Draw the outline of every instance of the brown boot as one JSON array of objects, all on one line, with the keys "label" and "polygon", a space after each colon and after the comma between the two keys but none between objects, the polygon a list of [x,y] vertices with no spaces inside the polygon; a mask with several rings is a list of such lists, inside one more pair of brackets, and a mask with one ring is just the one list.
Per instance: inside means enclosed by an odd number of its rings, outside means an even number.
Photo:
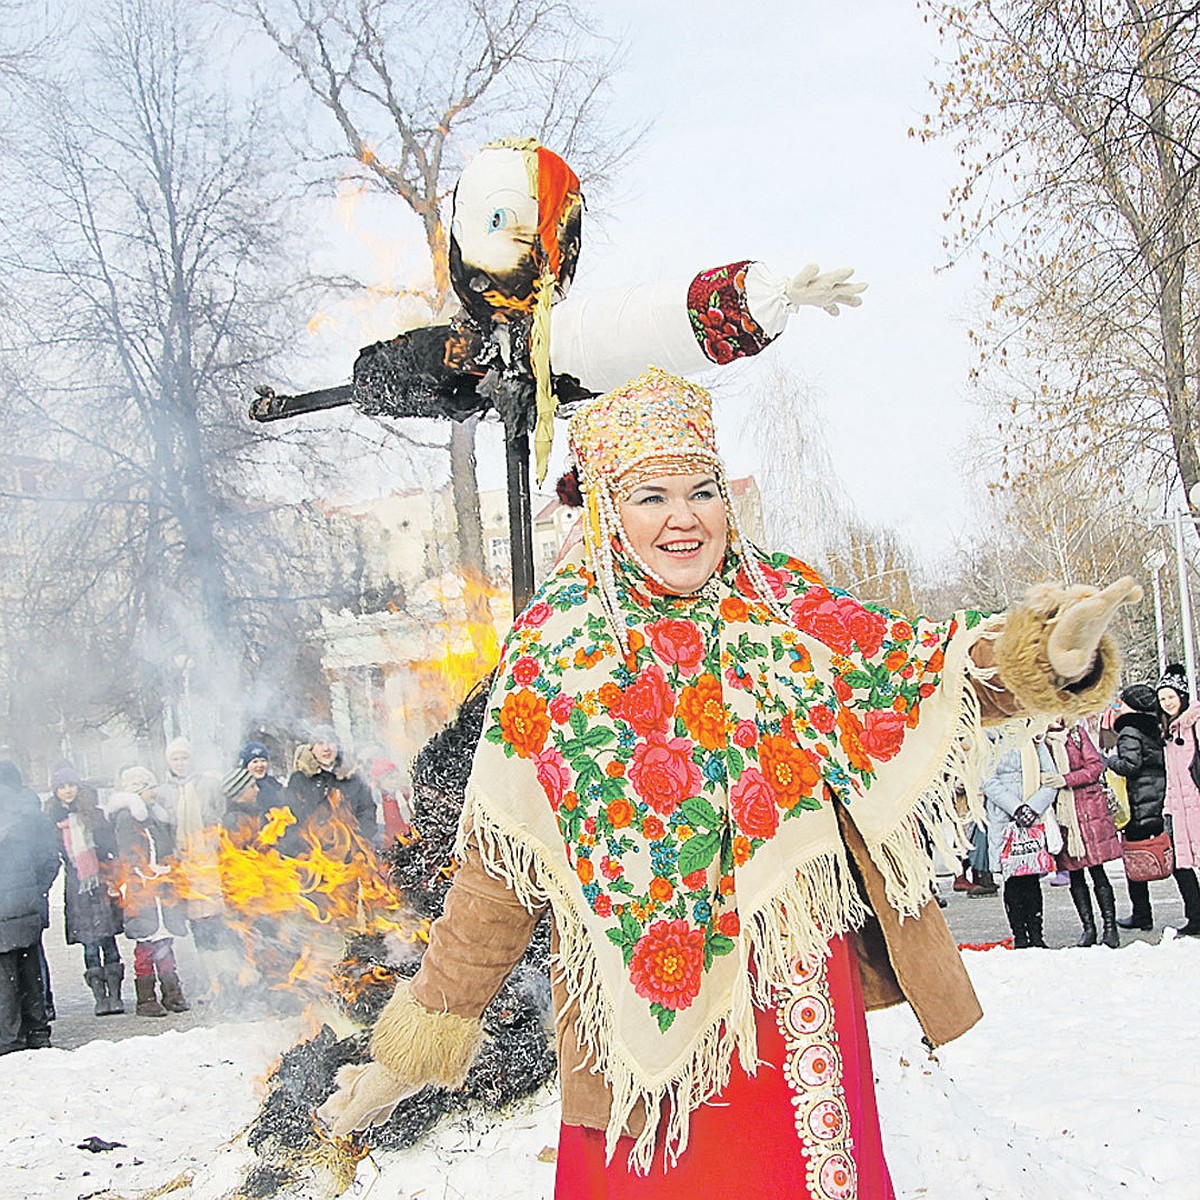
[{"label": "brown boot", "polygon": [[163,973],[159,977],[159,982],[161,987],[162,1005],[166,1011],[173,1013],[182,1013],[190,1010],[190,1005],[185,998],[177,973]]},{"label": "brown boot", "polygon": [[155,978],[151,976],[137,976],[134,981],[137,1000],[135,1011],[137,1015],[148,1017],[163,1017],[167,1016],[167,1010],[158,1000],[155,993]]},{"label": "brown boot", "polygon": [[993,878],[992,871],[975,870],[974,890],[971,894],[977,896],[987,896],[996,895],[999,889]]}]

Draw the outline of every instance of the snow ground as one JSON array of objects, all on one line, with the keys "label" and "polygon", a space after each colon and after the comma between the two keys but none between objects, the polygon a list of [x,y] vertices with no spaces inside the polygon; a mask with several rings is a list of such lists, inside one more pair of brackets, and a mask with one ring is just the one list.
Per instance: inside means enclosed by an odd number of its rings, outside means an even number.
[{"label": "snow ground", "polygon": [[[1195,1012],[1195,982],[1200,976],[1200,941],[1167,937],[1158,945],[1137,941],[1121,949],[966,952],[967,963],[986,1014],[980,1025],[930,1058],[906,1007],[869,1017],[885,1143],[898,1196],[906,1200],[1072,1200],[1085,1197],[1184,1200],[1200,1195],[1195,1148],[1200,1141],[1200,1023]],[[7,1200],[140,1200],[151,1194],[182,1200],[230,1200],[252,1159],[240,1136],[256,1112],[266,1071],[299,1034],[297,1021],[263,1021],[90,1043],[77,1049],[30,1052],[0,1058],[0,1199]],[[349,1196],[359,1200],[550,1200],[555,1166],[543,1152],[557,1143],[557,1096],[550,1088],[499,1119],[475,1112],[446,1123],[408,1152],[373,1155],[362,1163]],[[76,1148],[91,1135],[126,1145],[102,1154]],[[326,1192],[316,1183],[287,1194],[287,1200],[316,1200]]]}]

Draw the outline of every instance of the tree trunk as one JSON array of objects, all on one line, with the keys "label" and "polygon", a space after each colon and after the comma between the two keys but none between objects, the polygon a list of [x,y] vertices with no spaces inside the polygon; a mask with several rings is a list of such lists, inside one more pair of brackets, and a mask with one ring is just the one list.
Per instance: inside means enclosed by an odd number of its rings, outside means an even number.
[{"label": "tree trunk", "polygon": [[459,562],[464,572],[482,578],[486,577],[482,527],[476,472],[475,433],[479,418],[475,416],[463,421],[451,421],[450,456],[452,493],[459,540]]}]

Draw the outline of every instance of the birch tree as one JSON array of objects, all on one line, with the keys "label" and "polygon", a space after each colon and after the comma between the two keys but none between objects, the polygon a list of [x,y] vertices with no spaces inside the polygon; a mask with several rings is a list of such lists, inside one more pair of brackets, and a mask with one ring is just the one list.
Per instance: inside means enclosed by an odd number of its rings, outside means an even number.
[{"label": "birch tree", "polygon": [[1200,264],[1197,177],[1200,159],[1200,6],[1178,0],[929,0],[921,5],[947,50],[934,91],[937,103],[916,134],[954,139],[963,173],[950,198],[948,247],[954,257],[977,252],[985,262],[992,297],[973,335],[979,353],[978,368],[999,411],[999,437],[1007,456],[1000,482],[1016,481],[1051,464],[1079,464],[1108,488],[1152,478],[1186,495],[1200,479]]}]

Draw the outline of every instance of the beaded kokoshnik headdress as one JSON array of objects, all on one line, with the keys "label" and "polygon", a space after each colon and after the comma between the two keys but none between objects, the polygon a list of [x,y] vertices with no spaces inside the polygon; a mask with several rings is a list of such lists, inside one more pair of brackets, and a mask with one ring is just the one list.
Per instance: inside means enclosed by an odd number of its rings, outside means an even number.
[{"label": "beaded kokoshnik headdress", "polygon": [[781,622],[787,620],[766,581],[758,561],[743,539],[730,498],[725,471],[716,444],[710,393],[691,382],[652,366],[635,380],[588,402],[569,422],[569,442],[584,498],[584,548],[597,577],[601,602],[610,625],[622,648],[628,650],[625,621],[621,618],[616,585],[616,543],[648,577],[669,593],[671,588],[636,554],[620,518],[620,503],[636,486],[658,476],[714,472],[724,503],[730,548],[737,556],[759,598]]}]

